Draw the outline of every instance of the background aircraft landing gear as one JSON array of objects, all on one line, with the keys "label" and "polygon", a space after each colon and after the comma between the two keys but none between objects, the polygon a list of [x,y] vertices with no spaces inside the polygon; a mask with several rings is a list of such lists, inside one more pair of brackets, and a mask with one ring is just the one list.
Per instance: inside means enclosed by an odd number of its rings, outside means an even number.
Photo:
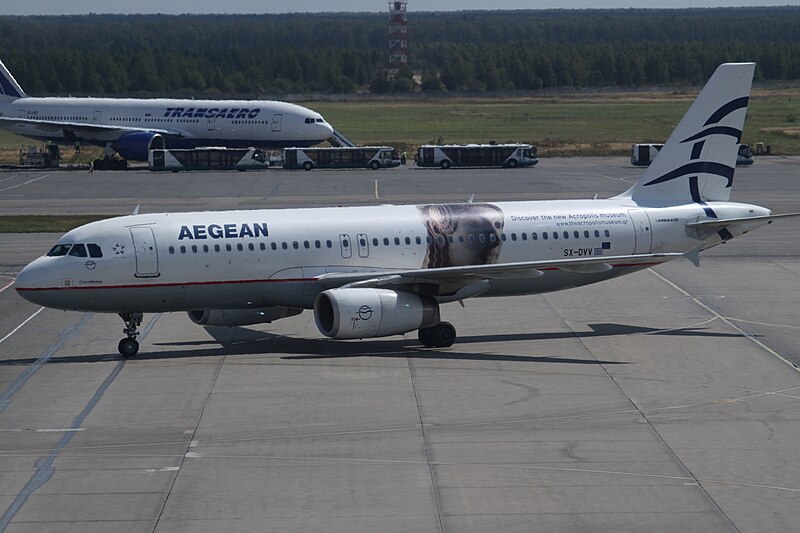
[{"label": "background aircraft landing gear", "polygon": [[118,349],[121,355],[125,357],[130,357],[136,354],[139,349],[139,344],[136,338],[139,334],[138,328],[143,320],[143,313],[119,313],[119,315],[125,323],[125,327],[123,331],[128,337],[121,339],[118,345]]},{"label": "background aircraft landing gear", "polygon": [[418,337],[421,343],[427,347],[447,347],[452,346],[456,338],[456,331],[453,325],[448,322],[440,322],[439,324],[426,328],[420,328],[418,332]]}]

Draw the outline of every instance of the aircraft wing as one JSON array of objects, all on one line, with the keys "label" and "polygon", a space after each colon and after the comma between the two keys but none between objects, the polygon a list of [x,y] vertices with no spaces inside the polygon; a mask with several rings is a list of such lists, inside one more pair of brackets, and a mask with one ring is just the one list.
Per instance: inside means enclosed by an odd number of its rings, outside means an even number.
[{"label": "aircraft wing", "polygon": [[182,133],[176,131],[159,128],[122,126],[117,126],[79,122],[43,120],[11,117],[0,117],[0,122],[7,125],[20,124],[34,125],[44,129],[49,129],[55,132],[65,130],[71,131],[76,134],[94,134],[106,132],[110,133],[117,132],[121,134],[132,132],[151,132],[171,137],[183,137]]},{"label": "aircraft wing", "polygon": [[605,272],[618,268],[655,265],[684,255],[679,253],[665,253],[661,254],[644,254],[617,256],[597,256],[581,258],[479,265],[471,265],[439,268],[385,271],[332,272],[318,276],[317,280],[328,288],[389,288],[433,296],[442,303],[480,295],[489,288],[488,281],[495,279],[528,278],[544,276],[549,272],[558,270],[587,274]]}]

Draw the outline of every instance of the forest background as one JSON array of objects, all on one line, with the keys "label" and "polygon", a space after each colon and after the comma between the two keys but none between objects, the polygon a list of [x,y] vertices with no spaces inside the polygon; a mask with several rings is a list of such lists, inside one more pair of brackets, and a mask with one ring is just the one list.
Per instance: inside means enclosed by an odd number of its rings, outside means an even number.
[{"label": "forest background", "polygon": [[448,13],[408,12],[409,64],[392,82],[386,79],[389,15],[379,14],[203,15],[105,15],[26,17],[0,16],[0,57],[29,95],[246,98],[279,98],[308,104],[360,144],[386,142],[405,148],[436,140],[450,142],[529,141],[554,154],[624,153],[632,142],[662,142],[693,96],[692,87],[700,87],[720,62],[757,61],[756,94],[748,120],[749,141],[764,140],[777,148],[777,153],[800,153],[800,89],[800,7],[673,10],[632,10],[477,11]]}]

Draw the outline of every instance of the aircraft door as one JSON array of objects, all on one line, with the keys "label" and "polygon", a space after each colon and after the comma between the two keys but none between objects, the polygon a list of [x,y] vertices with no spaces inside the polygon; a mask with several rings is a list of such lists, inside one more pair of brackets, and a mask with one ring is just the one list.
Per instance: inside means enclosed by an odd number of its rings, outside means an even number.
[{"label": "aircraft door", "polygon": [[281,126],[283,114],[274,114],[272,118],[271,127],[271,131],[274,132],[280,132],[281,130]]},{"label": "aircraft door", "polygon": [[341,254],[342,258],[347,259],[352,258],[352,248],[349,235],[345,234],[340,234],[340,244]]},{"label": "aircraft door", "polygon": [[95,125],[101,122],[101,118],[102,112],[101,110],[95,110],[93,116],[92,121]]},{"label": "aircraft door", "polygon": [[652,231],[650,220],[646,210],[642,209],[634,209],[629,211],[630,218],[633,224],[635,242],[634,247],[634,254],[646,254],[650,253],[652,245]]},{"label": "aircraft door", "polygon": [[154,233],[151,227],[147,226],[135,226],[129,228],[133,240],[136,263],[136,270],[135,277],[142,278],[159,277],[158,253]]},{"label": "aircraft door", "polygon": [[357,238],[358,256],[361,258],[367,258],[369,255],[369,246],[367,234],[362,233],[357,234]]},{"label": "aircraft door", "polygon": [[215,131],[216,129],[215,120],[216,122],[216,117],[210,117],[206,119],[207,121],[207,131]]}]

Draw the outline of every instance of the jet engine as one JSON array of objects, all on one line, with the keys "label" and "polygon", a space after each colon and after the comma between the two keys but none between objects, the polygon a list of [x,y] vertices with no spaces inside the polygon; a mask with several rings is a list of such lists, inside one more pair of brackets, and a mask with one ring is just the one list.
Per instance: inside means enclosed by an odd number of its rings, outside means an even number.
[{"label": "jet engine", "polygon": [[165,142],[162,136],[156,133],[144,131],[132,132],[124,134],[117,139],[115,147],[120,156],[126,159],[141,161],[148,161],[149,149],[165,149]]},{"label": "jet engine", "polygon": [[338,339],[350,339],[378,337],[401,334],[440,323],[438,303],[433,298],[419,296],[409,293],[384,289],[362,288],[328,289],[317,296],[314,307],[315,320],[318,328],[323,335]]},{"label": "jet engine", "polygon": [[263,323],[269,323],[279,319],[294,316],[300,314],[303,310],[298,308],[276,307],[267,307],[269,308],[251,309],[197,310],[188,312],[190,319],[195,323],[202,326],[242,326]]}]

